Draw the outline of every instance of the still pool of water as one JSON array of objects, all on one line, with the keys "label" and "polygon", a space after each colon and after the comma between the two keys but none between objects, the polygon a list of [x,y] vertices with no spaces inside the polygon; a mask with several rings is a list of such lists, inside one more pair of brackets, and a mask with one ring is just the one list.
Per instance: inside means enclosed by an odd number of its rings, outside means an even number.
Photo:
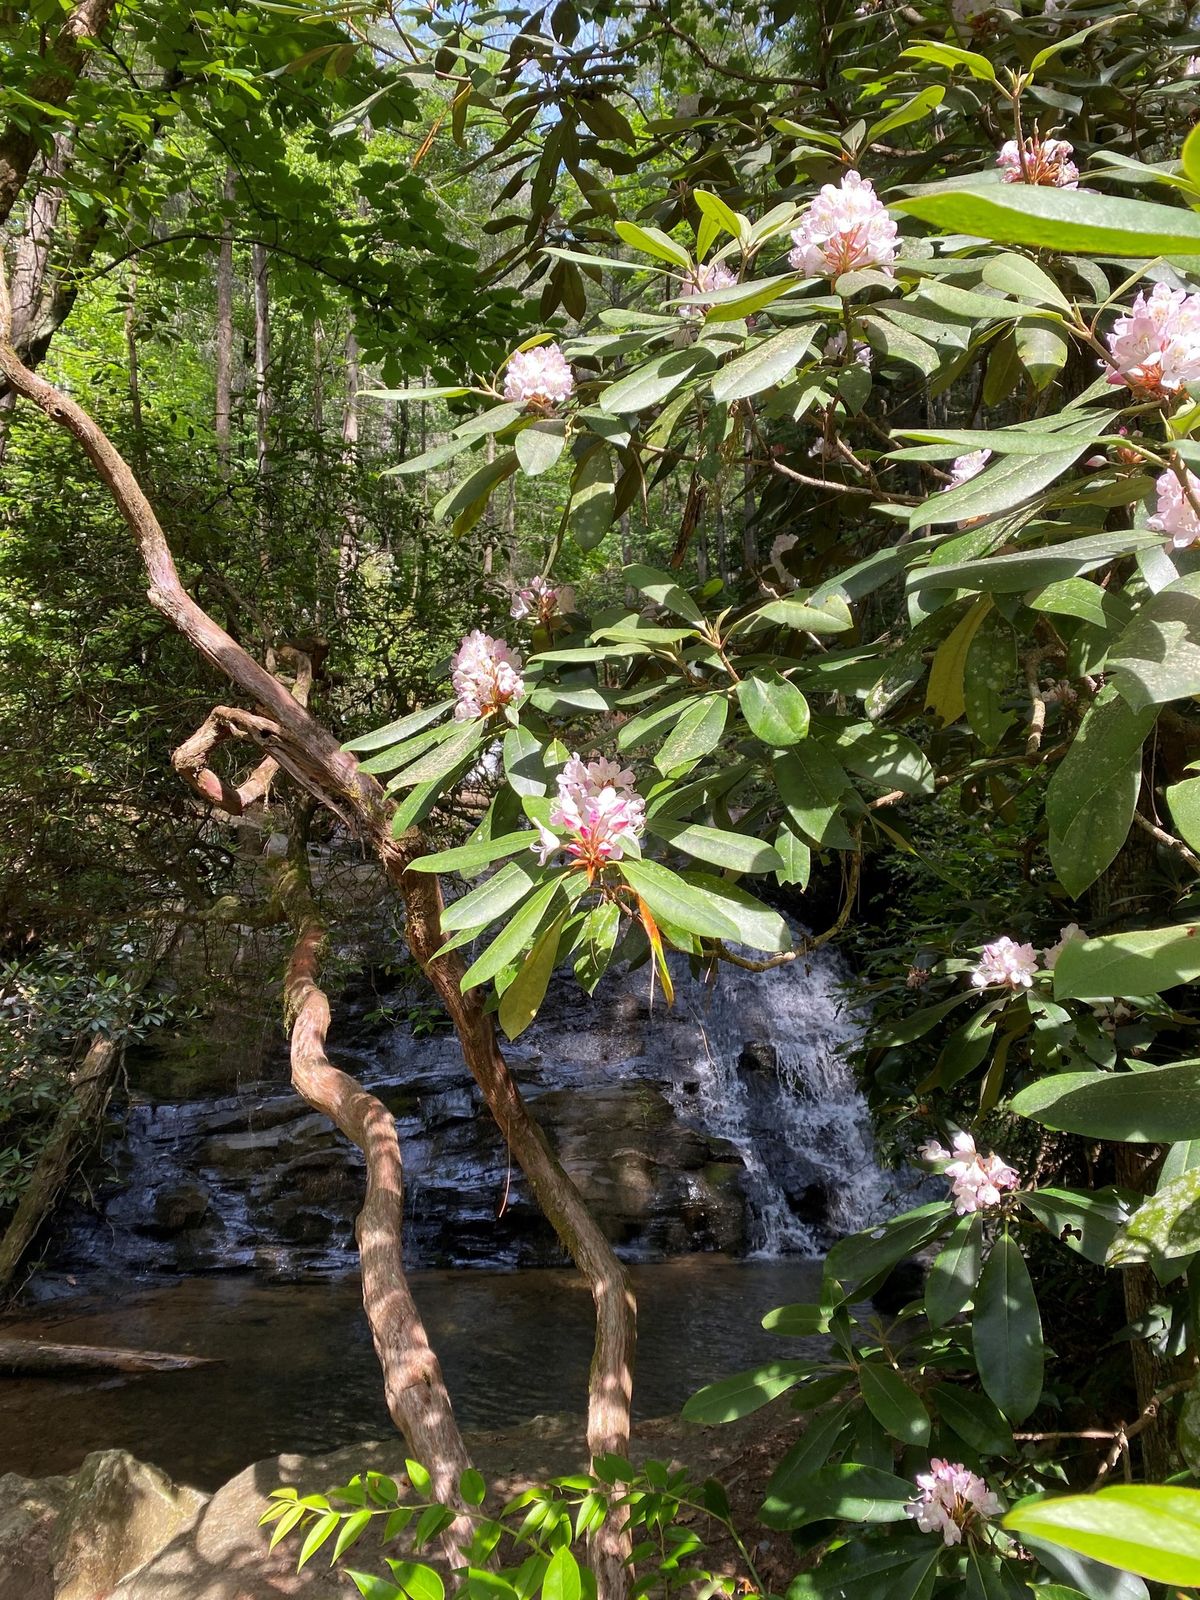
[{"label": "still pool of water", "polygon": [[[0,1335],[180,1352],[215,1358],[213,1365],[176,1373],[58,1378],[0,1377],[0,1471],[34,1476],[74,1471],[90,1450],[120,1446],[201,1488],[212,1489],[255,1460],[286,1451],[316,1453],[391,1433],[356,1277],[272,1285],[243,1276],[215,1276],[99,1294],[0,1322]],[[464,1429],[506,1429],[540,1413],[584,1413],[592,1337],[592,1303],[583,1281],[570,1271],[475,1271],[414,1272],[411,1284],[442,1366]],[[734,1261],[695,1256],[630,1270],[640,1309],[635,1414],[643,1418],[673,1413],[700,1385],[773,1356],[800,1356],[818,1341],[779,1340],[760,1329],[762,1314],[777,1305],[816,1298],[821,1264],[812,1260]]]}]

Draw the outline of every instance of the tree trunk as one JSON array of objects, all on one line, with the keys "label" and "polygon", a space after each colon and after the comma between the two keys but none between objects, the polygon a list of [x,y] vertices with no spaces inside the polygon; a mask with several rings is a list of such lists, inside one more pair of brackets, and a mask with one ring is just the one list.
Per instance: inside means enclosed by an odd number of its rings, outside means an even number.
[{"label": "tree trunk", "polygon": [[[63,193],[62,182],[69,164],[73,143],[72,134],[60,134],[55,140],[53,149],[45,164],[40,184],[29,205],[26,226],[16,245],[13,257],[11,289],[14,345],[19,349],[26,345],[41,306],[51,245],[57,227]],[[7,419],[16,404],[16,393],[6,387],[0,395],[0,464],[5,456]]]},{"label": "tree trunk", "polygon": [[269,373],[270,351],[270,313],[267,251],[263,245],[257,243],[252,246],[252,268],[254,299],[254,344],[256,411],[256,470],[261,483],[268,471],[270,404]]},{"label": "tree trunk", "polygon": [[[359,429],[358,400],[360,385],[359,345],[352,331],[346,337],[344,349],[346,389],[342,428],[342,452],[344,465],[353,472],[358,463]],[[351,477],[350,492],[346,501],[338,561],[337,614],[344,618],[347,614],[347,587],[358,561],[361,526]]]},{"label": "tree trunk", "polygon": [[[546,1214],[589,1283],[597,1311],[597,1333],[589,1387],[588,1441],[592,1454],[627,1451],[635,1335],[635,1307],[627,1276],[574,1184],[555,1159],[542,1132],[527,1109],[500,1053],[491,1019],[477,990],[461,992],[462,964],[456,952],[434,959],[440,944],[441,892],[437,879],[406,871],[424,845],[415,829],[397,842],[390,833],[394,806],[381,787],[289,693],[199,607],[183,587],[164,533],[133,473],[97,425],[76,403],[23,366],[8,345],[3,286],[0,278],[0,373],[21,393],[77,439],[108,486],[137,543],[150,581],[149,600],[202,655],[270,714],[265,717],[227,707],[217,708],[230,734],[253,741],[375,851],[405,901],[410,947],[452,1017],[466,1062]],[[627,1591],[627,1538],[615,1516],[594,1537],[600,1600],[619,1600]]]},{"label": "tree trunk", "polygon": [[232,210],[237,195],[237,172],[230,167],[225,174],[223,196],[226,212],[218,253],[216,295],[215,364],[215,404],[214,427],[219,467],[223,477],[228,478],[230,464],[232,397],[234,265],[233,259]]},{"label": "tree trunk", "polygon": [[140,442],[143,431],[143,420],[140,391],[136,319],[137,269],[135,261],[130,267],[127,292],[128,297],[124,319],[124,329],[127,348],[128,372],[128,382],[133,426]]},{"label": "tree trunk", "polygon": [[95,1038],[73,1077],[71,1098],[58,1113],[50,1136],[0,1244],[0,1299],[5,1298],[11,1289],[21,1262],[57,1203],[62,1191],[72,1176],[81,1147],[96,1130],[108,1100],[120,1060],[121,1050],[111,1039]]},{"label": "tree trunk", "polygon": [[115,1347],[66,1344],[36,1340],[0,1338],[0,1368],[12,1372],[35,1373],[70,1373],[111,1370],[129,1373],[143,1373],[186,1370],[212,1364],[212,1358],[153,1351],[141,1351]]}]

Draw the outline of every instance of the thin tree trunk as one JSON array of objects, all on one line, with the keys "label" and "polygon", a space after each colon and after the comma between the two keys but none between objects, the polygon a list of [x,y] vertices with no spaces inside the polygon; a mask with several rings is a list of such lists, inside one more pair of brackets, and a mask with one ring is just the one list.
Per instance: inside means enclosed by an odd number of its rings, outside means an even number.
[{"label": "thin tree trunk", "polygon": [[[25,229],[16,245],[13,258],[11,289],[14,345],[19,349],[27,342],[41,306],[51,246],[58,222],[63,193],[63,181],[73,147],[73,134],[66,133],[56,137],[53,149],[46,162],[39,186],[29,206]],[[15,406],[16,393],[6,387],[0,395],[0,464],[5,458],[7,440],[7,420]]]},{"label": "thin tree trunk", "polygon": [[313,326],[313,379],[312,402],[312,426],[319,442],[323,442],[325,422],[324,389],[325,338],[322,321],[316,319]]},{"label": "thin tree trunk", "polygon": [[130,398],[132,422],[140,444],[143,431],[143,418],[140,391],[138,350],[136,324],[137,269],[135,261],[130,267],[128,278],[127,302],[124,320],[124,329],[127,348],[128,372],[128,385]]},{"label": "thin tree trunk", "polygon": [[[626,1273],[526,1107],[498,1047],[491,1018],[477,989],[461,992],[463,965],[456,951],[439,958],[441,891],[436,877],[406,871],[425,846],[415,829],[396,841],[390,832],[394,806],[380,786],[294,698],[203,611],[183,588],[162,528],[131,470],[96,424],[76,403],[19,363],[9,343],[5,298],[0,277],[0,370],[14,387],[78,440],[112,494],[135,538],[150,580],[149,599],[198,651],[270,714],[266,717],[227,707],[219,708],[230,735],[253,740],[261,755],[270,756],[375,851],[406,903],[409,945],[453,1020],[465,1061],[542,1207],[587,1280],[597,1309],[596,1342],[589,1387],[588,1442],[593,1455],[627,1450],[635,1334],[635,1306]],[[615,1516],[594,1536],[599,1600],[619,1600],[627,1591],[627,1537]]]},{"label": "thin tree trunk", "polygon": [[0,1242],[0,1300],[9,1293],[22,1260],[57,1204],[61,1194],[72,1175],[82,1146],[98,1127],[116,1076],[121,1052],[115,1041],[102,1037],[93,1041],[72,1080],[71,1098],[58,1113],[48,1141],[41,1154],[12,1219]]},{"label": "thin tree trunk", "polygon": [[214,429],[219,467],[223,478],[229,475],[231,452],[234,269],[232,208],[237,196],[237,173],[232,167],[226,170],[222,196],[226,211],[218,253],[216,297],[215,362],[215,404]]},{"label": "thin tree trunk", "polygon": [[267,250],[257,242],[252,248],[252,267],[254,298],[254,338],[256,417],[256,469],[260,482],[267,475],[269,455],[270,392],[269,383],[270,343],[270,312]]},{"label": "thin tree trunk", "polygon": [[341,618],[347,615],[347,587],[358,561],[361,527],[354,491],[354,472],[358,465],[359,425],[358,400],[360,385],[359,347],[354,333],[350,332],[345,339],[344,354],[346,378],[346,392],[342,426],[342,452],[344,464],[348,470],[350,492],[346,501],[339,550],[336,611]]}]

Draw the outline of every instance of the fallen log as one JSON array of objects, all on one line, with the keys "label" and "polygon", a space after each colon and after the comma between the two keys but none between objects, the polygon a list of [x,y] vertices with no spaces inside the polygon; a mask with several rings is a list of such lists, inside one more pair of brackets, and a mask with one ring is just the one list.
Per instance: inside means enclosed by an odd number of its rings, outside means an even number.
[{"label": "fallen log", "polygon": [[0,1337],[0,1369],[10,1372],[31,1373],[47,1373],[107,1370],[136,1373],[184,1370],[212,1364],[214,1359],[173,1353]]}]

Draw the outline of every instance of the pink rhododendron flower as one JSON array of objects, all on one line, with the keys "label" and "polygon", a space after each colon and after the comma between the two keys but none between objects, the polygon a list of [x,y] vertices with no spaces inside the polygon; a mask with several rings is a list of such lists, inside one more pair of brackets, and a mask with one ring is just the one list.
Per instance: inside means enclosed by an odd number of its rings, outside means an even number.
[{"label": "pink rhododendron flower", "polygon": [[463,638],[459,649],[451,659],[452,682],[457,698],[453,717],[458,721],[472,720],[489,714],[520,696],[524,691],[520,657],[500,638],[494,638],[479,630],[474,630]]},{"label": "pink rhododendron flower", "polygon": [[1015,989],[1031,987],[1039,963],[1031,943],[1018,944],[1008,936],[1003,936],[997,940],[983,946],[980,960],[972,975],[972,984],[979,988],[1001,985]]},{"label": "pink rhododendron flower", "polygon": [[1200,382],[1200,295],[1157,283],[1149,295],[1139,293],[1128,313],[1117,319],[1108,340],[1112,363],[1107,378],[1111,384],[1125,384],[1139,397],[1154,399],[1176,394]]},{"label": "pink rhododendron flower", "polygon": [[704,303],[702,296],[734,287],[738,283],[737,275],[720,263],[699,264],[693,273],[682,283],[680,292],[690,303],[680,303],[676,308],[677,315],[687,320],[700,320],[710,308],[710,303]]},{"label": "pink rhododendron flower", "polygon": [[571,368],[557,343],[552,343],[514,354],[508,364],[505,377],[504,398],[509,401],[544,410],[570,398],[575,386]]},{"label": "pink rhododendron flower", "polygon": [[[1200,516],[1175,472],[1167,471],[1156,479],[1157,503],[1155,513],[1147,521],[1147,528],[1169,535],[1170,547],[1179,550],[1200,543]],[[1187,481],[1193,497],[1200,504],[1200,478],[1187,470]]]},{"label": "pink rhododendron flower", "polygon": [[531,616],[544,624],[548,623],[557,615],[564,615],[573,611],[575,604],[574,590],[572,585],[552,586],[540,575],[533,578],[528,586],[517,591],[511,605],[511,616],[518,621]]},{"label": "pink rhododendron flower", "polygon": [[1067,944],[1073,942],[1086,940],[1089,936],[1077,923],[1072,922],[1060,929],[1060,936],[1057,943],[1043,951],[1043,965],[1050,970],[1054,969],[1058,959]]},{"label": "pink rhododendron flower", "polygon": [[[823,350],[823,359],[828,361],[841,360],[844,356],[847,345],[847,336],[844,330],[838,330],[826,343]],[[871,347],[867,341],[855,339],[853,350],[853,358],[856,363],[869,369],[871,365],[872,355]]]},{"label": "pink rhododendron flower", "polygon": [[636,849],[645,825],[645,801],[633,790],[634,772],[602,757],[585,763],[575,754],[564,766],[557,779],[558,797],[549,815],[550,827],[566,830],[565,840],[541,825],[538,852],[543,866],[553,853],[562,850],[587,866],[590,875],[609,862],[622,860],[627,847]]},{"label": "pink rhododendron flower", "polygon": [[1078,188],[1079,170],[1073,159],[1073,147],[1069,142],[1052,138],[1043,140],[1036,137],[1026,138],[1024,142],[1025,165],[1022,169],[1020,148],[1015,140],[1009,140],[1002,147],[996,162],[1002,169],[1002,181],[1009,183],[1027,183],[1031,185]]},{"label": "pink rhododendron flower", "polygon": [[943,486],[944,491],[959,487],[979,475],[991,457],[991,451],[987,449],[981,449],[958,456],[952,464],[949,482]]},{"label": "pink rhododendron flower", "polygon": [[970,1523],[998,1515],[1004,1509],[983,1478],[970,1471],[962,1464],[935,1458],[930,1461],[931,1472],[916,1475],[917,1496],[905,1506],[905,1513],[913,1518],[921,1532],[941,1534],[946,1546],[952,1546],[961,1542],[963,1531]]},{"label": "pink rhododendron flower", "polygon": [[926,1144],[919,1153],[922,1160],[935,1165],[941,1165],[944,1174],[950,1181],[957,1215],[966,1215],[999,1204],[1005,1191],[1013,1189],[1019,1184],[1019,1173],[994,1154],[983,1156],[979,1154],[973,1137],[967,1133],[959,1132],[952,1141],[952,1152],[933,1140]]},{"label": "pink rhododendron flower", "polygon": [[836,276],[859,268],[878,267],[889,274],[896,257],[897,226],[882,202],[876,196],[871,182],[850,170],[839,187],[827,183],[812,202],[791,236],[795,247],[788,256],[789,265],[809,276]]}]

